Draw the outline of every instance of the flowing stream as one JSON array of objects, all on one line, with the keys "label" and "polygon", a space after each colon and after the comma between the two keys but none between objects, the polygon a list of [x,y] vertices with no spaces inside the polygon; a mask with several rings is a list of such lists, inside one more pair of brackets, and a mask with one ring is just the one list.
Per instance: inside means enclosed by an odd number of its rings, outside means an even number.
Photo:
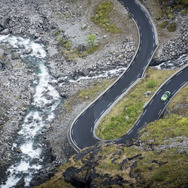
[{"label": "flowing stream", "polygon": [[24,119],[23,123],[15,141],[14,140],[13,147],[19,148],[20,152],[16,161],[7,171],[7,180],[5,184],[0,186],[2,188],[8,188],[16,186],[19,181],[24,182],[24,187],[28,187],[33,176],[38,170],[42,168],[42,163],[45,156],[41,156],[43,144],[43,140],[41,132],[44,127],[49,125],[55,117],[55,111],[61,101],[61,97],[53,85],[49,84],[53,82],[53,77],[49,75],[48,69],[45,64],[46,53],[43,47],[43,45],[36,43],[29,39],[24,39],[20,37],[8,35],[4,36],[0,35],[0,42],[8,43],[15,49],[19,52],[23,52],[27,50],[31,52],[30,54],[21,56],[24,61],[29,64],[34,66],[37,77],[34,87],[35,91],[32,102],[27,114]]},{"label": "flowing stream", "polygon": [[165,62],[163,62],[160,64],[156,66],[154,66],[155,68],[160,69],[176,69],[174,68],[185,66],[183,65],[188,64],[188,54],[184,54],[180,56],[176,59],[170,60],[169,60]]}]

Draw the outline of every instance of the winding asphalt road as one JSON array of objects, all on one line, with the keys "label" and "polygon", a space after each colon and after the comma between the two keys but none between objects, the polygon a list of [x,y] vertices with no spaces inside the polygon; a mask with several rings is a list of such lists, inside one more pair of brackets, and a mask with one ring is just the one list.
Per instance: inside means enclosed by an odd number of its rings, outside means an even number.
[{"label": "winding asphalt road", "polygon": [[[147,14],[142,7],[138,4],[136,0],[121,0],[121,3],[127,8],[129,12],[132,16],[136,23],[138,27],[140,35],[140,44],[136,55],[133,60],[131,64],[122,76],[118,80],[115,84],[111,86],[108,90],[86,109],[74,122],[71,127],[70,132],[70,140],[77,151],[86,147],[91,146],[97,143],[99,139],[95,137],[93,133],[95,124],[107,109],[109,109],[112,104],[133,85],[136,81],[142,77],[151,59],[153,54],[157,47],[157,40],[155,37],[154,28]],[[121,143],[126,141],[134,137],[137,133],[139,129],[143,127],[145,123],[148,123],[157,119],[162,111],[166,104],[159,101],[161,95],[165,91],[161,90],[158,94],[155,99],[148,104],[145,108],[143,113],[133,127],[127,134],[116,141],[117,143]],[[183,70],[174,83],[174,85],[166,85],[165,90],[170,90],[175,95],[175,90],[173,89],[176,84],[182,84],[181,80],[185,80],[186,75]],[[153,102],[154,100],[156,104],[155,108],[153,108]],[[152,113],[150,112],[152,108]]]}]

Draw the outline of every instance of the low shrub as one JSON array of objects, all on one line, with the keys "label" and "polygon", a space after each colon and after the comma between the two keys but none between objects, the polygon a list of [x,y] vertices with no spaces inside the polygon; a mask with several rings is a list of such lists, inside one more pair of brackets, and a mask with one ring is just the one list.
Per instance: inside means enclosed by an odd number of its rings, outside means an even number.
[{"label": "low shrub", "polygon": [[159,23],[159,27],[163,29],[167,27],[165,26],[167,26],[169,22],[167,21],[162,22],[160,25]]},{"label": "low shrub", "polygon": [[176,28],[176,23],[172,22],[174,23],[170,23],[167,27],[167,30],[170,32],[174,32],[175,31],[177,27]]}]

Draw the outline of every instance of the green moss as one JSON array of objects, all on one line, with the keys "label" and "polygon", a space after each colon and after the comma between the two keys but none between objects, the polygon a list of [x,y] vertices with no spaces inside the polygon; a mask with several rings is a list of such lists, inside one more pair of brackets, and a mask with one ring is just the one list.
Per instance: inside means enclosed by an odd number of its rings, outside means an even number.
[{"label": "green moss", "polygon": [[97,8],[96,13],[93,17],[92,15],[92,21],[96,23],[107,31],[114,33],[120,33],[122,32],[121,29],[120,29],[114,24],[110,22],[109,17],[109,16],[112,11],[114,7],[113,3],[110,1],[104,1],[100,3],[99,3]]},{"label": "green moss", "polygon": [[176,29],[176,23],[171,23],[167,26],[167,30],[170,32],[174,32]]},{"label": "green moss", "polygon": [[183,15],[187,15],[188,13],[188,9],[184,9],[182,10],[181,11],[182,16]]},{"label": "green moss", "polygon": [[70,49],[71,47],[70,41],[69,41],[61,36],[59,35],[57,38],[58,43],[57,44],[58,46],[63,47],[67,49]]},{"label": "green moss", "polygon": [[147,87],[150,88],[155,88],[156,86],[157,85],[155,80],[151,79],[152,80],[148,80]]},{"label": "green moss", "polygon": [[61,29],[59,29],[53,34],[57,36],[61,34]]},{"label": "green moss", "polygon": [[167,21],[165,21],[161,23],[160,22],[159,27],[163,29],[167,27],[165,26],[167,26],[169,22]]}]

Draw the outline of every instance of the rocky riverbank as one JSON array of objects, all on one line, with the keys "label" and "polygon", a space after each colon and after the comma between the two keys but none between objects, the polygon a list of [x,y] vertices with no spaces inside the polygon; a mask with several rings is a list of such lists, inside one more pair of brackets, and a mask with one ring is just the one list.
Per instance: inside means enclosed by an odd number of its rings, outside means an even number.
[{"label": "rocky riverbank", "polygon": [[18,131],[20,123],[22,122],[24,116],[27,112],[27,108],[30,103],[32,99],[32,91],[33,93],[32,83],[35,77],[35,74],[29,70],[20,58],[20,54],[15,53],[14,49],[10,48],[10,46],[6,44],[0,44],[0,67],[1,65],[0,74],[0,119],[0,168],[1,170],[0,181],[3,176],[3,171],[4,173],[6,168],[10,163],[10,162],[15,156],[20,151],[12,145],[14,138],[14,134]]},{"label": "rocky riverbank", "polygon": [[[96,6],[102,0],[97,0],[91,3],[89,0],[77,1],[56,0],[52,1],[47,0],[35,1],[37,0],[27,1],[10,1],[2,0],[0,3],[0,34],[6,34],[19,35],[25,38],[31,38],[36,42],[43,43],[47,52],[47,56],[48,60],[47,64],[51,73],[56,80],[53,83],[60,93],[63,98],[69,98],[78,92],[80,89],[84,88],[97,79],[89,80],[80,80],[76,82],[70,82],[69,79],[76,80],[83,76],[94,77],[107,71],[128,66],[136,50],[138,41],[137,31],[133,21],[130,18],[127,12],[121,4],[114,0],[114,10],[111,19],[123,32],[119,34],[108,33],[92,22],[90,18],[95,12]],[[32,99],[31,97],[34,92],[32,85],[36,75],[20,58],[21,54],[6,44],[0,44],[0,81],[1,107],[0,124],[0,163],[1,171],[5,171],[6,167],[14,157],[14,154],[19,151],[12,147],[13,136],[17,131],[22,120]],[[55,160],[54,165],[65,162],[74,152],[71,148],[67,140],[67,132],[73,120],[91,101],[83,102],[77,101],[72,113],[66,113],[65,108],[62,106],[59,110],[57,117],[51,125],[43,131],[43,135],[49,143]],[[158,63],[178,57],[181,53],[187,53],[187,15],[181,17],[181,23],[177,19],[178,24],[178,28],[171,40],[167,41],[159,48],[158,52],[153,61]],[[81,50],[87,48],[87,36],[93,33],[97,36],[96,43],[101,45],[98,51],[83,58],[72,52],[75,49]],[[59,45],[59,37],[71,43],[71,51],[63,46]],[[117,74],[108,74],[107,78],[117,77],[122,71]],[[43,170],[47,172],[50,166]],[[30,51],[26,51],[22,53],[30,53]],[[102,78],[96,80],[102,80]]]}]

